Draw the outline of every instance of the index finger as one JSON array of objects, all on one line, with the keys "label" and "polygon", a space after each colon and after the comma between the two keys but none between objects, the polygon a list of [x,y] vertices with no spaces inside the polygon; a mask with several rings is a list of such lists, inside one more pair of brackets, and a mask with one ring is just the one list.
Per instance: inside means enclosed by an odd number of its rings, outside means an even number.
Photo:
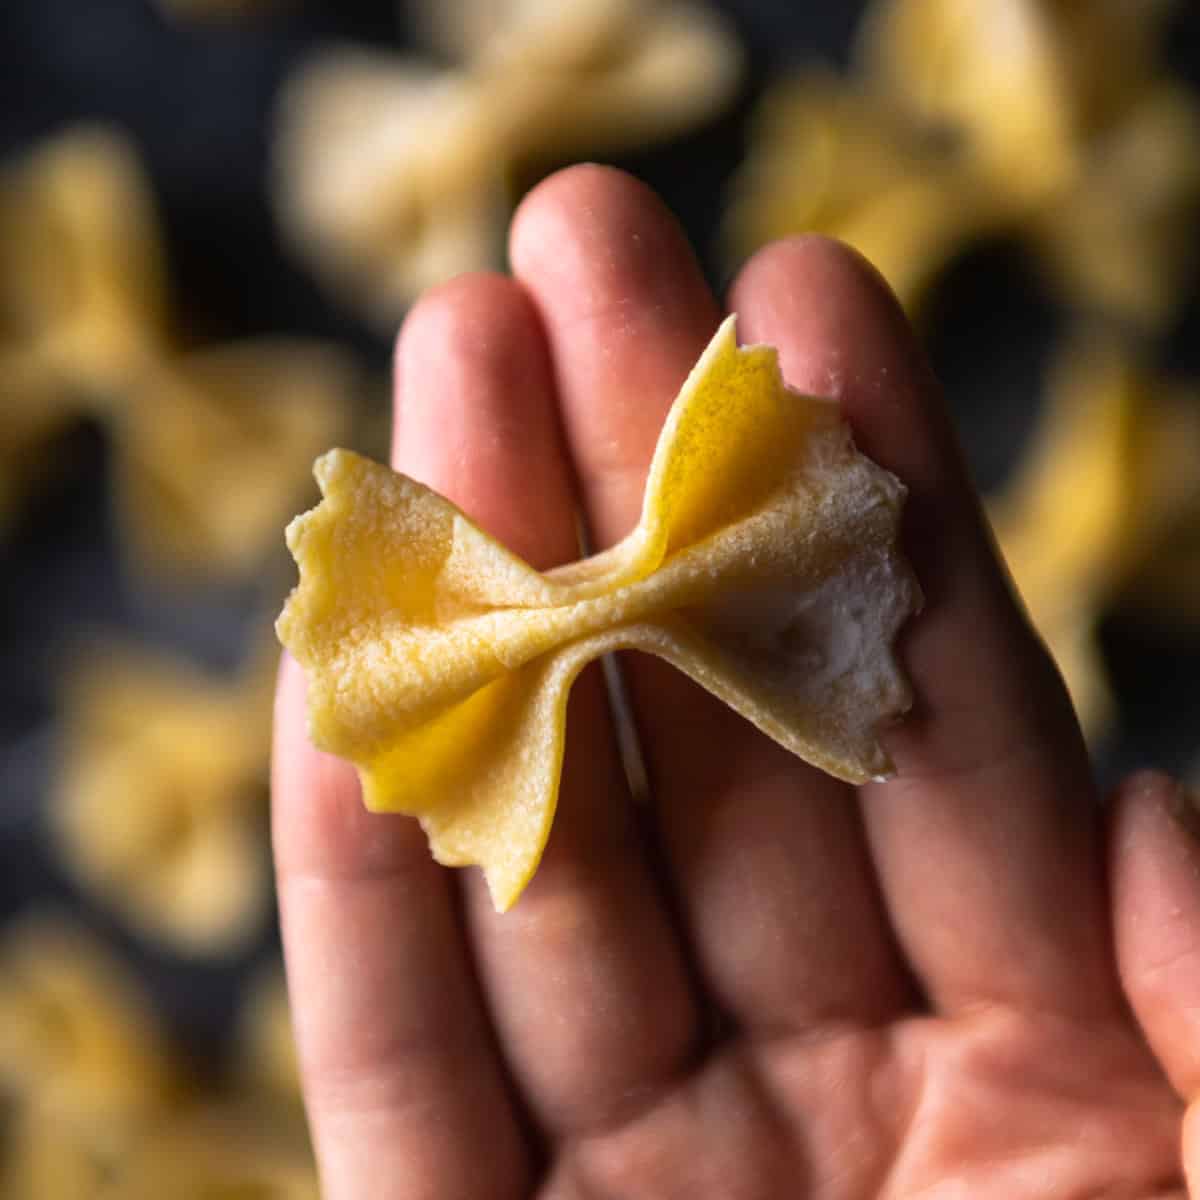
[{"label": "index finger", "polygon": [[[462,929],[455,876],[432,860],[421,826],[410,817],[366,812],[354,771],[348,764],[314,749],[306,736],[304,679],[296,663],[287,658],[278,684],[273,765],[273,837],[285,954],[305,1099],[326,1197],[408,1197],[416,1195],[508,1197],[525,1194],[530,1166]],[[441,412],[438,450],[452,456],[464,433],[462,423],[472,410],[505,410],[518,426],[537,394],[513,388],[502,359],[460,341],[436,319],[437,296],[418,304],[408,319],[427,355],[438,357]],[[531,336],[528,321],[486,298],[475,319],[496,324],[496,341],[518,357]],[[396,464],[412,470],[411,431],[397,440]],[[470,477],[477,486],[488,486],[478,458]]]}]

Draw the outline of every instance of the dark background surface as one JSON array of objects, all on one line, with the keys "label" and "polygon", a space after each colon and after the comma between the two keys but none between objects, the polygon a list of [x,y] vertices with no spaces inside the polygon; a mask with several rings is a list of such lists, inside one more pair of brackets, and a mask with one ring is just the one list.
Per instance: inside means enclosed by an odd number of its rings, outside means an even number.
[{"label": "dark background surface", "polygon": [[[150,174],[167,240],[172,309],[183,337],[200,342],[267,332],[313,334],[347,343],[382,373],[391,348],[347,310],[338,307],[281,247],[268,206],[267,165],[272,107],[281,82],[308,52],[333,38],[405,46],[396,0],[285,4],[249,17],[202,23],[170,20],[146,0],[3,0],[0,4],[0,154],[7,156],[84,117],[117,123],[133,135]],[[252,589],[185,594],[153,591],[123,573],[107,499],[108,451],[100,429],[82,429],[61,448],[75,468],[30,507],[0,553],[0,919],[47,897],[81,910],[84,904],[47,854],[39,813],[54,769],[54,667],[82,631],[135,634],[227,669],[236,662],[265,599]],[[979,246],[952,267],[935,291],[927,324],[929,350],[946,384],[977,478],[995,486],[1015,459],[1036,415],[1041,374],[1065,322],[1014,245]],[[613,159],[655,186],[680,215],[717,286],[726,278],[717,253],[717,228],[745,142],[747,118],[763,85],[774,73],[815,58],[843,64],[861,5],[767,0],[721,0],[750,54],[750,71],[737,104],[717,122],[650,152]],[[1105,621],[1101,636],[1120,703],[1121,733],[1100,755],[1101,775],[1152,760],[1179,771],[1191,767],[1200,741],[1200,637],[1156,636],[1117,612]],[[216,965],[185,964],[137,942],[101,913],[88,912],[85,919],[142,969],[169,1021],[199,1051],[222,1044],[239,981],[249,963],[275,953],[273,930],[248,957]],[[1195,296],[1154,357],[1173,370],[1200,377],[1200,306]],[[1167,46],[1173,68],[1196,83],[1200,74],[1200,4],[1182,3]]]}]

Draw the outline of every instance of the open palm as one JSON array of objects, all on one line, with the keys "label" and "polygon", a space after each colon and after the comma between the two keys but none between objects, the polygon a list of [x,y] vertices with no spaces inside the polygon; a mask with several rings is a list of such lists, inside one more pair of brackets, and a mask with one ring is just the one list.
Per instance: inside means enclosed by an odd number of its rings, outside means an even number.
[{"label": "open palm", "polygon": [[[1200,848],[1178,819],[1185,799],[1164,777],[1139,775],[1102,811],[1063,687],[1010,597],[928,371],[889,292],[866,265],[838,245],[813,237],[773,245],[747,265],[731,291],[742,339],[776,344],[789,384],[839,401],[862,449],[909,485],[905,543],[927,596],[899,647],[918,703],[885,737],[899,775],[855,791],[794,759],[661,662],[635,657],[625,664],[651,798],[631,800],[597,669],[588,669],[574,688],[559,813],[542,867],[512,912],[497,917],[478,874],[436,867],[414,820],[365,813],[352,770],[307,745],[301,672],[285,662],[277,706],[274,831],[287,964],[308,1110],[328,1200],[583,1200],[933,1197],[1184,1197],[1186,1162],[1200,1175],[1200,1143],[1185,1120],[1185,1102],[1200,1086]],[[511,235],[514,277],[466,276],[426,296],[407,318],[397,349],[394,466],[439,490],[517,552],[541,568],[575,557],[577,504],[599,546],[613,543],[637,520],[646,468],[667,408],[721,315],[675,223],[651,193],[617,171],[582,166],[552,177],[523,202]]]}]

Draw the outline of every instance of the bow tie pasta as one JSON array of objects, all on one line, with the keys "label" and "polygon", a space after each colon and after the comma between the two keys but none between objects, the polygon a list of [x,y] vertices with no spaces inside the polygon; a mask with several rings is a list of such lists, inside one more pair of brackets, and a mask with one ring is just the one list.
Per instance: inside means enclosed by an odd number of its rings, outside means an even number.
[{"label": "bow tie pasta", "polygon": [[216,564],[233,575],[248,577],[264,562],[264,551],[282,516],[311,486],[307,468],[311,458],[346,426],[344,405],[356,386],[354,371],[341,353],[332,347],[296,339],[258,338],[165,358],[148,364],[129,384],[115,427],[115,482],[118,506],[131,556],[146,574],[172,572],[202,579]]},{"label": "bow tie pasta", "polygon": [[246,946],[261,927],[270,897],[269,869],[263,846],[269,711],[259,679],[216,680],[190,665],[143,651],[126,650],[91,656],[77,665],[66,686],[64,762],[51,815],[57,853],[84,889],[119,913],[140,932],[186,955],[220,955]]},{"label": "bow tie pasta", "polygon": [[16,515],[23,495],[41,476],[53,473],[53,455],[45,452],[53,440],[90,410],[106,411],[114,370],[144,351],[146,334],[163,320],[163,272],[158,242],[148,234],[152,202],[132,151],[117,134],[83,125],[54,138],[6,166],[0,176],[0,377],[3,381],[3,420],[0,424],[0,530]]},{"label": "bow tie pasta", "polygon": [[857,453],[834,405],[788,391],[771,347],[738,348],[730,317],[695,367],[667,418],[650,468],[641,520],[625,540],[600,555],[542,574],[486,536],[450,503],[412,480],[345,451],[331,451],[316,464],[324,501],[287,530],[301,577],[277,624],[280,637],[308,673],[311,734],[318,745],[357,764],[368,808],[418,815],[440,863],[482,865],[497,909],[508,909],[531,877],[550,832],[561,764],[567,695],[576,674],[592,659],[618,649],[642,649],[672,663],[794,753],[850,782],[888,774],[892,766],[876,737],[882,724],[909,707],[909,690],[893,659],[890,643],[919,600],[919,589],[895,545],[904,489],[894,477]]},{"label": "bow tie pasta", "polygon": [[1149,87],[1108,130],[1093,140],[1091,150],[1074,183],[1032,216],[1028,231],[1046,274],[1060,296],[1078,310],[1120,315],[1138,327],[1151,330],[1168,328],[1193,278],[1197,255],[1194,232],[1200,195],[1200,108],[1189,90],[1168,80]]},{"label": "bow tie pasta", "polygon": [[126,972],[88,932],[54,916],[27,915],[6,929],[0,941],[0,1098],[4,1103],[4,1135],[0,1140],[0,1195],[55,1200],[107,1195],[107,1184],[152,1121],[177,1103],[184,1085],[150,1007]]},{"label": "bow tie pasta", "polygon": [[302,1122],[289,1117],[281,1121],[268,1107],[235,1102],[206,1106],[145,1133],[119,1172],[119,1196],[131,1200],[155,1200],[168,1195],[179,1200],[246,1200],[259,1197],[274,1200],[321,1200],[317,1174]]},{"label": "bow tie pasta", "polygon": [[442,68],[412,57],[344,48],[316,56],[289,81],[281,104],[275,151],[277,213],[294,246],[329,283],[390,328],[416,294],[457,274],[500,262],[505,229],[519,182],[556,161],[633,148],[682,132],[717,111],[733,93],[742,63],[736,41],[724,22],[706,8],[679,0],[593,0],[567,6],[547,0],[455,0],[419,6],[431,40],[454,56],[454,66]]},{"label": "bow tie pasta", "polygon": [[859,38],[859,56],[874,85],[897,111],[920,124],[954,130],[979,174],[1019,204],[1051,196],[1077,176],[1088,137],[1106,127],[1141,92],[1156,70],[1155,55],[1165,6],[1155,0],[1070,0],[877,0],[868,13]]},{"label": "bow tie pasta", "polygon": [[6,928],[0,946],[0,1085],[19,1099],[40,1097],[64,1112],[69,1110],[109,1119],[142,1114],[165,1103],[174,1088],[162,1040],[148,1005],[121,968],[88,933],[58,918],[39,915],[29,917]]},{"label": "bow tie pasta", "polygon": [[1031,618],[1059,664],[1084,729],[1093,739],[1105,731],[1115,714],[1095,635],[1101,616],[1117,600],[1130,607],[1159,608],[1160,614],[1195,621],[1198,571],[1195,549],[1188,553],[1188,528],[1195,528],[1200,501],[1195,465],[1200,458],[1200,422],[1195,395],[1145,372],[1134,356],[1095,332],[1078,336],[1059,357],[1050,379],[1044,415],[1022,466],[1003,492],[989,499],[988,510],[1002,551]]},{"label": "bow tie pasta", "polygon": [[357,385],[356,372],[343,353],[331,345],[299,339],[253,338],[198,351],[181,349],[174,332],[153,198],[135,152],[121,133],[83,125],[57,135],[0,173],[0,374],[4,387],[4,420],[0,429],[0,523],[15,512],[25,488],[53,466],[52,438],[86,418],[102,421],[112,437],[122,526],[138,566],[158,572],[248,574],[261,564],[275,530],[305,492],[311,457],[343,429]]},{"label": "bow tie pasta", "polygon": [[165,265],[155,225],[154,202],[134,149],[121,134],[100,126],[80,125],[57,135],[7,166],[0,178],[0,357],[5,362],[34,364],[66,385],[90,391],[105,391],[130,362],[147,353],[167,320]]},{"label": "bow tie pasta", "polygon": [[771,87],[754,121],[750,151],[737,176],[734,197],[725,221],[724,236],[731,261],[743,259],[765,244],[803,230],[818,230],[852,245],[878,269],[910,314],[917,310],[932,281],[969,241],[995,226],[997,211],[992,192],[979,186],[950,147],[897,119],[885,101],[867,89],[846,83],[829,71],[813,69]]},{"label": "bow tie pasta", "polygon": [[596,66],[620,52],[622,41],[636,25],[639,7],[646,9],[645,0],[573,0],[569,5],[557,0],[407,0],[413,23],[430,44],[454,61],[586,69]]},{"label": "bow tie pasta", "polygon": [[920,301],[947,263],[983,238],[1018,237],[1031,246],[1052,290],[1071,306],[1149,332],[1166,328],[1183,299],[1195,262],[1191,233],[1200,192],[1200,110],[1190,90],[1173,82],[1160,62],[1164,3],[1117,0],[873,0],[858,31],[854,70],[845,78],[810,71],[770,86],[762,104],[745,165],[738,174],[726,236],[733,254],[742,258],[773,238],[811,230],[832,234],[856,247],[879,268],[910,312],[919,312]]}]

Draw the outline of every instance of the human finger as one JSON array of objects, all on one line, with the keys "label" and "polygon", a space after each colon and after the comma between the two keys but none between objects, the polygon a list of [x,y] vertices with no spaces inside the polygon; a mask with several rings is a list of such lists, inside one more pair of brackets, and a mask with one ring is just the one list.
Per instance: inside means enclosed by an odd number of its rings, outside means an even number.
[{"label": "human finger", "polygon": [[884,735],[898,775],[860,792],[872,851],[892,922],[910,963],[938,1008],[951,1011],[982,1003],[1009,1003],[1074,1014],[1110,1013],[1117,1001],[1107,930],[1096,800],[1086,751],[1058,674],[1015,603],[994,549],[934,379],[896,302],[876,272],[854,253],[829,240],[809,237],[780,242],[760,252],[744,269],[733,291],[745,338],[779,346],[784,377],[793,388],[838,401],[862,450],[908,485],[903,540],[925,594],[925,608],[901,635],[901,657],[917,697],[913,712]]},{"label": "human finger", "polygon": [[[908,992],[881,915],[850,790],[790,756],[674,669],[639,655],[626,663],[635,714],[651,776],[655,813],[665,854],[705,980],[728,1015],[755,1026],[795,1026],[829,1016],[875,1019],[894,1012]],[[525,199],[514,222],[511,253],[514,269],[539,304],[554,356],[565,434],[591,528],[601,547],[622,537],[637,520],[649,462],[667,410],[719,321],[719,309],[677,224],[654,194],[627,175],[606,168],[578,167],[554,176]]]},{"label": "human finger", "polygon": [[[577,1133],[612,1119],[633,1096],[644,1096],[673,1078],[693,1052],[699,1021],[683,957],[649,869],[616,749],[599,670],[587,668],[572,688],[564,765],[553,830],[539,869],[511,911],[499,916],[476,872],[462,880],[477,968],[510,1069],[541,1125],[555,1134]],[[577,557],[573,482],[561,441],[549,352],[536,311],[520,284],[499,276],[464,277],[427,297],[408,318],[398,345],[399,410],[395,465],[457,503],[468,515],[540,569]]]},{"label": "human finger", "polygon": [[457,918],[452,879],[430,859],[416,822],[366,812],[353,767],[312,747],[306,732],[304,675],[297,663],[285,655],[276,700],[272,790],[274,850],[290,1000],[308,1118],[327,1200],[368,1195],[384,1199],[426,1195],[504,1198],[524,1196],[530,1170],[527,1151],[500,1071]]}]

